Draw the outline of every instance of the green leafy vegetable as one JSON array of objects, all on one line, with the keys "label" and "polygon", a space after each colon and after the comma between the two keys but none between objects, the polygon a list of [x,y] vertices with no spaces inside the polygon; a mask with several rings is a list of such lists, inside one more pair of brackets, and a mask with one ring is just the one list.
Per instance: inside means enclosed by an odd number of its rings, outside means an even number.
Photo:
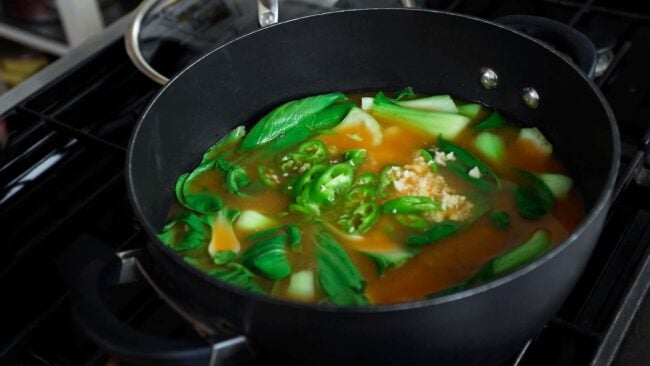
[{"label": "green leafy vegetable", "polygon": [[254,282],[255,276],[248,270],[239,264],[231,262],[227,264],[209,272],[210,275],[220,280],[231,284],[246,290],[261,294],[265,292]]},{"label": "green leafy vegetable", "polygon": [[469,118],[458,114],[441,112],[426,111],[400,106],[384,96],[383,93],[379,93],[374,99],[371,110],[377,114],[388,118],[393,122],[435,137],[441,136],[447,138],[455,138],[470,122]]},{"label": "green leafy vegetable", "polygon": [[206,244],[210,237],[210,227],[196,214],[192,212],[185,212],[164,226],[162,232],[158,236],[161,241],[176,251],[184,251],[196,249]]},{"label": "green leafy vegetable", "polygon": [[518,139],[530,142],[543,154],[547,155],[551,155],[553,151],[553,146],[546,138],[539,129],[535,128],[522,128],[519,133]]},{"label": "green leafy vegetable", "polygon": [[297,253],[302,252],[302,233],[301,229],[297,226],[292,224],[284,225],[287,234],[288,244],[292,252],[296,252]]},{"label": "green leafy vegetable", "polygon": [[435,298],[447,295],[461,291],[467,288],[467,285],[464,281],[463,283],[457,284],[440,290],[430,294],[426,297],[429,299]]},{"label": "green leafy vegetable", "polygon": [[563,199],[567,197],[568,194],[572,187],[573,183],[572,179],[566,175],[554,173],[546,173],[542,174],[538,174],[539,178],[543,181],[550,190],[555,198]]},{"label": "green leafy vegetable", "polygon": [[229,161],[222,159],[216,159],[214,162],[215,166],[221,173],[225,178],[226,186],[231,193],[238,195],[243,195],[242,189],[250,184],[250,180],[246,171],[243,167]]},{"label": "green leafy vegetable", "polygon": [[537,229],[527,241],[486,263],[472,276],[467,280],[463,282],[433,293],[427,296],[429,298],[437,297],[457,292],[478,284],[483,283],[510,272],[528,263],[532,262],[536,259],[551,247],[551,239],[550,234],[545,230]]},{"label": "green leafy vegetable", "polygon": [[312,271],[308,270],[303,270],[292,274],[287,292],[288,296],[292,298],[304,301],[312,300],[315,296],[314,275]]},{"label": "green leafy vegetable", "polygon": [[241,142],[246,132],[244,126],[238,126],[227,134],[227,135],[207,150],[202,159],[201,164],[203,164],[214,161],[218,157],[222,154],[229,151],[235,149],[237,144]]},{"label": "green leafy vegetable", "polygon": [[406,87],[396,93],[396,97],[393,99],[396,101],[401,101],[399,100],[414,98],[416,95],[412,87]]},{"label": "green leafy vegetable", "polygon": [[364,127],[371,137],[371,143],[374,147],[382,143],[383,137],[379,123],[369,114],[365,111],[357,107],[353,107],[341,122],[339,125],[334,128],[334,131],[344,131],[353,128]]},{"label": "green leafy vegetable", "polygon": [[517,209],[521,216],[527,219],[539,219],[552,211],[554,204],[553,195],[551,191],[542,180],[532,173],[522,170],[518,170],[519,181],[519,185],[514,191],[514,197]]},{"label": "green leafy vegetable", "polygon": [[498,276],[506,273],[534,260],[551,246],[551,238],[549,233],[544,230],[536,230],[533,234],[526,242],[504,254],[494,259],[492,263],[493,273]]},{"label": "green leafy vegetable", "polygon": [[498,135],[488,132],[481,132],[475,137],[474,144],[476,149],[486,158],[493,163],[498,164],[502,163],[504,158],[506,149],[505,144],[502,138]]},{"label": "green leafy vegetable", "polygon": [[473,285],[494,279],[494,278],[510,272],[528,263],[532,262],[551,247],[551,236],[546,230],[540,229],[533,233],[531,237],[525,242],[501,255],[493,259],[481,267],[481,268],[476,274],[466,281],[467,286]]},{"label": "green leafy vegetable", "polygon": [[397,268],[403,265],[410,259],[419,253],[419,250],[415,248],[405,248],[400,250],[384,252],[375,252],[363,251],[363,253],[369,257],[375,262],[378,275],[382,275],[386,269],[391,268]]},{"label": "green leafy vegetable", "polygon": [[[305,98],[288,102],[274,109],[259,121],[255,125],[244,139],[240,147],[241,150],[246,151],[273,142],[275,148],[279,149],[300,142],[309,137],[314,130],[333,127],[330,116],[316,116],[335,103],[346,100],[346,96],[341,93],[330,93]],[[341,117],[341,120],[351,108],[351,104]],[[337,117],[342,113],[336,113]],[[338,124],[339,120],[333,124]]]},{"label": "green leafy vegetable", "polygon": [[219,251],[215,253],[212,257],[215,264],[219,265],[223,265],[229,263],[233,261],[237,258],[237,254],[234,251],[230,250],[225,250],[223,251]]},{"label": "green leafy vegetable", "polygon": [[466,104],[458,106],[458,113],[472,119],[476,118],[482,110],[482,106],[480,104],[474,103],[468,103],[470,104]]},{"label": "green leafy vegetable", "polygon": [[505,230],[509,228],[511,223],[510,215],[507,212],[503,211],[494,211],[490,216],[490,218],[493,223],[497,228],[501,230]]},{"label": "green leafy vegetable", "polygon": [[474,126],[474,130],[479,131],[483,131],[491,129],[496,129],[505,127],[506,123],[502,115],[497,111],[493,111],[489,116]]},{"label": "green leafy vegetable", "polygon": [[235,223],[235,227],[239,230],[246,231],[259,231],[268,229],[274,227],[278,225],[277,221],[258,212],[253,210],[244,210],[239,216]]},{"label": "green leafy vegetable", "polygon": [[397,104],[404,107],[412,108],[427,111],[441,112],[452,113],[459,113],[458,109],[452,98],[448,95],[435,95],[427,97],[405,101],[398,101]]},{"label": "green leafy vegetable", "polygon": [[[447,167],[451,170],[460,175],[469,181],[477,184],[482,188],[486,187],[479,182],[483,181],[495,186],[500,187],[500,181],[497,175],[492,170],[492,169],[472,154],[458,145],[442,138],[438,139],[438,148],[445,153],[453,153],[456,160],[447,162]],[[468,172],[475,167],[477,167],[481,173],[482,178],[480,179],[474,178],[468,175]]]},{"label": "green leafy vegetable", "polygon": [[435,243],[436,242],[455,234],[461,229],[461,224],[454,222],[442,222],[431,225],[429,229],[423,234],[419,234],[410,236],[407,240],[407,244],[409,245],[418,247]]},{"label": "green leafy vegetable", "polygon": [[248,237],[248,240],[254,243],[249,249],[242,254],[241,259],[241,263],[248,268],[254,269],[266,277],[273,280],[279,280],[291,275],[292,267],[288,259],[287,254],[288,235],[280,227],[271,232],[268,231],[257,234],[265,234],[261,237],[255,234]]},{"label": "green leafy vegetable", "polygon": [[201,190],[197,191],[191,188],[198,183],[197,182],[203,174],[208,174],[213,168],[213,163],[207,163],[201,165],[190,173],[181,175],[177,181],[176,186],[176,194],[177,198],[182,205],[189,209],[200,213],[207,214],[217,213],[223,207],[223,202],[219,196],[210,192],[204,186]]},{"label": "green leafy vegetable", "polygon": [[366,305],[369,303],[364,294],[365,286],[365,282],[352,262],[344,250],[332,235],[322,229],[318,229],[315,234],[315,249],[318,273],[318,281],[323,291],[331,302],[336,305]]}]

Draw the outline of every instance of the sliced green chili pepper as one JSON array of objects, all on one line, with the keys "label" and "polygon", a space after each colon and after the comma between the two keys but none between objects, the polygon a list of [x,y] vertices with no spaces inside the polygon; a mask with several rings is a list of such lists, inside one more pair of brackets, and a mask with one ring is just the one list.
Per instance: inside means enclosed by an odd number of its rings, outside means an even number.
[{"label": "sliced green chili pepper", "polygon": [[402,225],[409,228],[415,229],[419,231],[425,231],[429,226],[429,222],[418,214],[396,214],[394,216],[395,220],[399,222]]},{"label": "sliced green chili pepper", "polygon": [[329,155],[326,145],[320,140],[312,140],[303,143],[298,147],[297,152],[300,153],[305,154],[310,157],[312,162],[316,163],[321,162],[327,159]]},{"label": "sliced green chili pepper", "polygon": [[338,221],[341,225],[346,233],[351,234],[361,234],[369,230],[377,221],[379,217],[379,206],[374,202],[367,202],[358,207],[349,214],[343,215]]},{"label": "sliced green chili pepper", "polygon": [[366,158],[368,152],[364,149],[358,149],[356,150],[351,150],[344,153],[343,156],[344,160],[348,161],[351,166],[355,167],[359,167],[363,162]]},{"label": "sliced green chili pepper", "polygon": [[281,157],[277,163],[278,167],[282,172],[290,174],[302,174],[306,172],[313,164],[312,158],[308,154],[304,153],[296,152],[291,152]]},{"label": "sliced green chili pepper", "polygon": [[346,196],[345,202],[346,206],[356,206],[364,202],[368,202],[374,200],[375,196],[376,196],[377,188],[373,186],[356,186],[351,189]]},{"label": "sliced green chili pepper", "polygon": [[258,174],[261,180],[267,187],[275,189],[279,188],[280,184],[281,184],[280,177],[279,173],[274,169],[266,166],[260,165],[258,168]]},{"label": "sliced green chili pepper", "polygon": [[356,179],[353,185],[354,186],[373,186],[376,188],[379,184],[379,180],[376,174],[369,172],[361,174],[356,178]]},{"label": "sliced green chili pepper", "polygon": [[380,198],[387,198],[390,194],[389,189],[392,185],[394,177],[391,177],[391,172],[393,167],[398,167],[394,164],[390,164],[385,166],[380,173],[379,179],[379,183],[378,194]]},{"label": "sliced green chili pepper", "polygon": [[310,191],[310,197],[317,203],[333,203],[336,199],[338,195],[346,193],[350,188],[352,184],[353,174],[353,169],[348,163],[340,163],[332,166],[326,170],[312,183]]},{"label": "sliced green chili pepper", "polygon": [[462,178],[471,183],[475,185],[479,188],[485,191],[489,191],[493,189],[493,186],[489,182],[482,179],[473,177],[468,174],[468,169],[464,167],[459,163],[455,161],[446,161],[446,168],[447,168]]},{"label": "sliced green chili pepper", "polygon": [[431,171],[435,173],[436,172],[438,171],[438,168],[431,153],[425,149],[418,149],[418,152],[423,159],[425,163],[429,166]]},{"label": "sliced green chili pepper", "polygon": [[310,186],[311,183],[319,177],[327,168],[325,165],[318,164],[313,166],[306,172],[301,176],[300,176],[292,187],[290,194],[293,199],[301,195],[305,189]]},{"label": "sliced green chili pepper", "polygon": [[[472,168],[477,167],[481,173],[482,177],[481,179],[493,184],[497,187],[500,187],[500,181],[498,177],[489,166],[488,166],[478,158],[458,145],[442,138],[438,139],[438,148],[445,153],[453,153],[456,160],[454,161],[448,161],[446,165],[451,169],[452,165],[458,167],[452,170],[458,173],[462,170],[464,179],[470,176],[466,173]],[[473,178],[472,182],[476,182],[477,178]]]},{"label": "sliced green chili pepper", "polygon": [[387,202],[382,207],[382,212],[386,214],[408,214],[441,210],[441,203],[429,197],[421,196],[402,196]]}]

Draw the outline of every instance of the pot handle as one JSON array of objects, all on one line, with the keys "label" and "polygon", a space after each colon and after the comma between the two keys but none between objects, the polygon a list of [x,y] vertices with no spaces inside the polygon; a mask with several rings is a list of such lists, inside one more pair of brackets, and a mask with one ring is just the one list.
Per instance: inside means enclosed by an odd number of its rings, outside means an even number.
[{"label": "pot handle", "polygon": [[218,342],[212,345],[205,343],[194,343],[166,338],[145,333],[134,328],[117,318],[103,299],[102,290],[111,286],[136,281],[141,273],[136,265],[137,258],[132,256],[124,262],[116,256],[109,247],[92,238],[84,237],[77,241],[64,259],[64,271],[72,291],[72,307],[73,317],[89,337],[109,353],[121,359],[140,364],[171,365],[228,365],[240,362],[242,358],[249,354],[246,337],[238,336]]},{"label": "pot handle", "polygon": [[568,25],[555,20],[542,17],[526,15],[509,15],[495,19],[496,22],[527,34],[549,44],[560,52],[566,55],[580,68],[585,72],[588,77],[593,79],[596,65],[597,57],[595,46],[584,34]]}]

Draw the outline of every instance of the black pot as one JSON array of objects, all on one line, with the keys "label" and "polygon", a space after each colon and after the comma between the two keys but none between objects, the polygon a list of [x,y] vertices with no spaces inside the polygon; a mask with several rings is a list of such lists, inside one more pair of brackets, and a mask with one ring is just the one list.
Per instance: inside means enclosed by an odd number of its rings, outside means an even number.
[{"label": "black pot", "polygon": [[[579,68],[545,44],[503,26],[476,18],[434,11],[394,9],[346,11],[307,17],[262,29],[215,50],[176,76],[152,101],[134,131],[128,153],[127,174],[130,195],[136,214],[151,239],[146,246],[157,271],[166,278],[178,297],[208,326],[225,323],[245,336],[255,353],[283,364],[387,364],[492,365],[501,362],[544,326],[559,308],[580,275],[601,231],[617,172],[620,149],[616,124],[611,110],[597,88]],[[427,93],[449,93],[465,100],[476,100],[502,110],[524,124],[538,127],[550,139],[581,190],[588,213],[576,229],[566,240],[531,264],[494,281],[455,294],[415,302],[367,307],[339,307],[301,304],[250,293],[207,276],[183,262],[181,258],[156,239],[172,201],[175,179],[196,164],[203,151],[236,125],[253,120],[275,105],[296,98],[332,91],[395,90],[408,85]],[[97,282],[106,279],[107,268],[97,262],[86,269],[86,286],[78,298],[77,317],[92,337],[111,352],[130,359],[174,363],[208,360],[211,348],[160,341],[125,328],[95,299]],[[593,47],[584,42],[584,36],[574,36],[579,42],[572,56],[588,72],[593,71]],[[487,90],[479,80],[486,66],[498,73],[498,86]],[[534,88],[540,99],[537,109],[530,108],[523,100],[524,88]],[[564,41],[553,22],[543,33]]]}]

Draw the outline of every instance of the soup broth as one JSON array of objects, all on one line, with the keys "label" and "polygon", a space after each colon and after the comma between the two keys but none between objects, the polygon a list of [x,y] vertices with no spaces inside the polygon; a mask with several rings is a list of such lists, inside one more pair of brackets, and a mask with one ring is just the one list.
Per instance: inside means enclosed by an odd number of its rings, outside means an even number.
[{"label": "soup broth", "polygon": [[529,263],[566,237],[584,216],[581,199],[560,160],[552,152],[552,146],[537,129],[519,126],[488,107],[453,99],[449,95],[421,96],[407,88],[388,97],[382,93],[326,94],[289,102],[276,108],[247,130],[239,126],[207,152],[196,169],[180,177],[176,186],[177,203],[171,208],[170,219],[159,238],[192,265],[221,280],[260,293],[303,302],[347,305],[385,304],[422,299],[472,287]]}]

